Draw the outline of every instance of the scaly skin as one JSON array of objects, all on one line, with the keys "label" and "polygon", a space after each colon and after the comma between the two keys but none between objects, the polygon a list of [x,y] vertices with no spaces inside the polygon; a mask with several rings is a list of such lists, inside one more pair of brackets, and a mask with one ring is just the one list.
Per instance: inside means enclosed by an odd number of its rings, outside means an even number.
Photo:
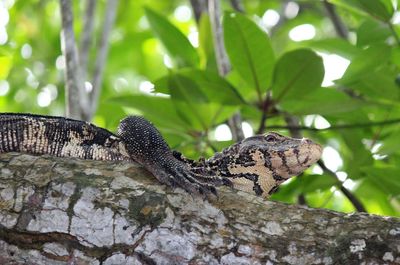
[{"label": "scaly skin", "polygon": [[89,123],[60,117],[41,116],[37,115],[4,113],[0,115],[0,153],[9,152],[18,152],[36,154],[48,154],[56,156],[98,160],[118,160],[135,161],[141,164],[147,169],[161,182],[173,187],[180,187],[191,193],[207,194],[212,193],[216,194],[216,187],[221,185],[232,186],[237,189],[267,197],[284,181],[292,176],[297,175],[306,169],[320,158],[322,149],[319,145],[307,139],[294,139],[274,133],[250,137],[227,148],[221,152],[206,160],[193,161],[185,158],[178,152],[171,150],[157,129],[148,121],[142,117],[133,116],[123,119],[120,124],[116,135],[106,130]]}]

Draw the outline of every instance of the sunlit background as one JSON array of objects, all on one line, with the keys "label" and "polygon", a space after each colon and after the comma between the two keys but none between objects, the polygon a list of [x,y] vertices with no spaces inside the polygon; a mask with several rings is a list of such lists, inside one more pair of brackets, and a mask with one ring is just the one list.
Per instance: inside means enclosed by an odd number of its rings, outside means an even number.
[{"label": "sunlit background", "polygon": [[[47,84],[39,89],[38,76],[42,75],[46,67],[41,61],[36,61],[31,68],[25,68],[26,78],[26,84],[30,87],[41,90],[36,99],[38,107],[48,107],[57,97],[57,87],[53,84]],[[327,87],[333,85],[333,81],[341,77],[349,64],[349,60],[336,54],[328,54],[320,52],[319,55],[323,58],[325,69],[325,77],[322,85]],[[187,5],[180,5],[174,10],[173,15],[176,21],[189,24],[187,37],[194,47],[198,47],[199,41],[197,27],[193,24],[192,9]],[[15,0],[3,0],[0,3],[0,45],[8,45],[12,46],[17,45],[9,37],[7,31],[7,25],[10,19],[9,10],[14,6]],[[316,30],[314,26],[310,24],[301,24],[293,27],[288,33],[288,37],[295,42],[310,40],[316,37]],[[268,9],[264,13],[260,18],[260,26],[268,32],[273,27],[277,25],[282,18],[276,10]],[[284,12],[284,19],[293,19],[298,15],[299,7],[296,2],[289,2],[286,6]],[[139,88],[142,92],[151,93],[154,86],[149,80],[144,80],[136,79],[133,85]],[[221,127],[217,128],[215,138],[219,140],[229,140],[230,131],[222,124]],[[114,86],[117,91],[131,86],[130,81],[122,77],[115,77]],[[21,46],[20,53],[21,58],[28,60],[32,57],[32,48],[29,43],[25,43]],[[0,80],[0,96],[6,96],[11,87],[6,80]],[[64,70],[65,64],[63,56],[60,53],[53,65],[61,72]],[[167,54],[163,54],[163,62],[166,67],[171,68],[172,64],[171,60]],[[149,25],[144,17],[140,19],[139,26],[143,29],[148,29]],[[155,45],[158,52],[162,53],[163,51],[159,43],[146,43],[150,46]],[[252,135],[252,130],[248,125],[244,124],[245,131],[246,135]],[[22,95],[16,95],[15,100],[20,101],[26,97]],[[86,89],[90,92],[91,84],[88,80],[85,84]],[[56,18],[60,18],[58,14],[58,10],[54,8],[52,11]],[[396,23],[400,23],[400,16],[398,13],[394,19]],[[118,35],[117,31],[114,35]]]}]

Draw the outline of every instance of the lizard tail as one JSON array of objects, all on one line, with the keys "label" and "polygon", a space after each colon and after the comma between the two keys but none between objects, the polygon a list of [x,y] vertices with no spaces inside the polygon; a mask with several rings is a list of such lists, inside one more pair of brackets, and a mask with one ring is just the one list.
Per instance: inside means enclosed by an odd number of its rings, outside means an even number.
[{"label": "lizard tail", "polygon": [[131,160],[127,154],[124,155],[124,146],[118,137],[106,130],[86,122],[60,117],[54,117],[29,114],[17,114],[5,113],[0,115],[0,153],[11,152],[17,152],[35,154],[47,154],[62,157],[73,157],[85,159],[102,160]]}]

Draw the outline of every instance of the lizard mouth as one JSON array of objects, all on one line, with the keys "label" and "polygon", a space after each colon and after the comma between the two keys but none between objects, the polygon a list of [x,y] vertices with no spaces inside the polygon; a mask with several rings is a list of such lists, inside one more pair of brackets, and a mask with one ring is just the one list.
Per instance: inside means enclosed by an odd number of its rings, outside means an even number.
[{"label": "lizard mouth", "polygon": [[322,148],[319,144],[315,143],[308,139],[302,139],[301,144],[298,149],[293,149],[293,154],[288,156],[288,160],[289,168],[292,169],[292,174],[297,175],[315,163],[321,158],[322,152]]},{"label": "lizard mouth", "polygon": [[275,153],[271,158],[272,169],[274,168],[276,174],[284,178],[288,178],[299,174],[305,170],[313,164],[319,160],[322,154],[322,148],[319,144],[315,143],[308,139],[304,138],[301,141],[299,145],[294,148],[289,148],[285,150],[280,150]]},{"label": "lizard mouth", "polygon": [[310,139],[303,138],[301,142],[302,143],[301,147],[304,151],[299,153],[299,163],[307,167],[309,167],[320,159],[323,151],[322,146],[309,140]]}]

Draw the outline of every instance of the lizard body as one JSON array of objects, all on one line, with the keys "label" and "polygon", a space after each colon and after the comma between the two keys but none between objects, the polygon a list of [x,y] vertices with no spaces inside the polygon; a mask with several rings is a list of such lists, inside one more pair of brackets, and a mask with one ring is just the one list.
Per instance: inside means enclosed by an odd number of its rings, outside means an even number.
[{"label": "lizard body", "polygon": [[151,172],[159,181],[173,187],[180,187],[191,193],[198,193],[203,194],[216,193],[215,187],[223,185],[232,186],[237,189],[267,197],[283,182],[290,177],[301,173],[320,158],[322,149],[319,145],[308,139],[296,139],[287,137],[274,133],[249,137],[225,149],[206,160],[193,161],[184,157],[178,152],[171,150],[157,129],[148,121],[142,117],[130,116],[121,121],[116,134],[87,122],[60,117],[43,116],[30,114],[21,114],[5,113],[0,115],[0,153],[9,152],[18,152],[36,154],[47,154],[63,157],[75,157],[83,159],[104,160],[116,161],[121,160],[138,162]]}]

